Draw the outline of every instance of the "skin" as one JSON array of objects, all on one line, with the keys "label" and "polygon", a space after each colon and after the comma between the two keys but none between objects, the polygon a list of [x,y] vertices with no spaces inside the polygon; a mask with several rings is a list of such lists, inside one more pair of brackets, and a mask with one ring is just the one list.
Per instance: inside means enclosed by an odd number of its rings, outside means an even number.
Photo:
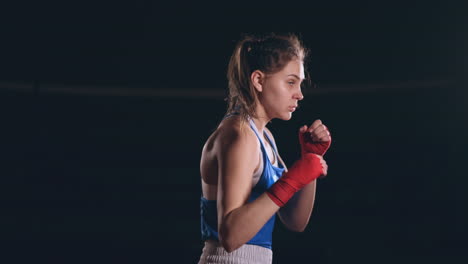
[{"label": "skin", "polygon": [[[222,121],[218,127],[208,139],[203,148],[200,166],[202,181],[202,192],[204,197],[209,200],[217,200],[218,222],[218,231],[220,243],[226,251],[231,252],[248,242],[274,214],[278,213],[280,219],[287,228],[293,231],[302,232],[308,223],[314,204],[316,185],[315,180],[296,193],[284,207],[280,208],[264,193],[251,203],[247,203],[253,185],[252,178],[262,161],[261,156],[260,144],[255,134],[247,123],[241,130],[239,116],[233,116]],[[292,116],[292,106],[296,106],[303,97],[300,86],[304,76],[303,62],[299,60],[292,60],[279,72],[272,74],[266,74],[258,70],[253,72],[251,76],[251,81],[258,93],[258,103],[256,109],[257,117],[253,120],[261,136],[265,130],[273,138],[266,125],[271,119],[278,118],[284,120],[290,120]],[[326,141],[331,139],[328,130],[320,120],[315,120],[311,126],[304,126],[300,128],[300,132],[309,133],[313,140]],[[327,166],[324,158],[318,155],[323,166],[323,175],[327,174]],[[273,152],[270,145],[266,145],[270,160],[273,160]]]}]

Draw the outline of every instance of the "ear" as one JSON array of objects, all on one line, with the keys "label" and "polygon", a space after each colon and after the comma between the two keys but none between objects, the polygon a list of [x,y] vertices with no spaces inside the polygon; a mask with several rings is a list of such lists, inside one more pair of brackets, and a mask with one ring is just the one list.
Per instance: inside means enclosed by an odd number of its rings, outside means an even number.
[{"label": "ear", "polygon": [[263,86],[265,74],[259,70],[255,70],[251,75],[251,82],[256,90],[259,92],[262,92],[263,90]]}]

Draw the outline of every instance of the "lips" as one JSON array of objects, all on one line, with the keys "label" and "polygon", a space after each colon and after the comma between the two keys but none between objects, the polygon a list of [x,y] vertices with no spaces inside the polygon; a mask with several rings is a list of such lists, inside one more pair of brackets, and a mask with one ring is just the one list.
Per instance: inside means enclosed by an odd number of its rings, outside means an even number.
[{"label": "lips", "polygon": [[296,110],[297,106],[290,106],[288,107],[289,111],[294,112]]}]

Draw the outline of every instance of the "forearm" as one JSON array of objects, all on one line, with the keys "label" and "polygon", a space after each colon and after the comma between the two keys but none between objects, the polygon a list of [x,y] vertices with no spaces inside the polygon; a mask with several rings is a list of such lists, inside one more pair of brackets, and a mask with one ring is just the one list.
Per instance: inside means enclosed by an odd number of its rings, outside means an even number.
[{"label": "forearm", "polygon": [[264,193],[255,200],[227,213],[219,224],[219,239],[224,248],[229,252],[233,251],[249,241],[266,223],[278,210],[280,208]]},{"label": "forearm", "polygon": [[315,200],[316,186],[316,179],[299,191],[290,199],[286,205],[279,210],[279,216],[284,225],[289,229],[294,231],[301,232],[305,229],[309,221],[313,208]]}]

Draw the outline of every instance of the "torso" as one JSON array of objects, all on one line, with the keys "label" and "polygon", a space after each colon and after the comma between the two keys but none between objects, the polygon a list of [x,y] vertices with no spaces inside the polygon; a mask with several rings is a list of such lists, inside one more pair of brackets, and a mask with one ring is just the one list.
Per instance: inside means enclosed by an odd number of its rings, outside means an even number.
[{"label": "torso", "polygon": [[[218,142],[221,137],[225,136],[228,129],[233,129],[234,127],[239,125],[240,120],[239,116],[232,116],[223,120],[218,127],[207,140],[203,148],[200,164],[200,168],[202,188],[202,196],[208,200],[217,200],[218,164],[217,158],[220,154],[220,148]],[[252,176],[252,186],[255,186],[259,179],[263,169],[263,162],[262,153],[260,147],[260,142],[256,139],[257,144],[251,148],[253,151],[257,152],[258,162],[255,170]],[[262,138],[270,161],[276,166],[278,162],[271,145],[265,137]],[[244,123],[244,128],[251,133],[251,136],[257,138],[253,130],[248,123]]]}]

